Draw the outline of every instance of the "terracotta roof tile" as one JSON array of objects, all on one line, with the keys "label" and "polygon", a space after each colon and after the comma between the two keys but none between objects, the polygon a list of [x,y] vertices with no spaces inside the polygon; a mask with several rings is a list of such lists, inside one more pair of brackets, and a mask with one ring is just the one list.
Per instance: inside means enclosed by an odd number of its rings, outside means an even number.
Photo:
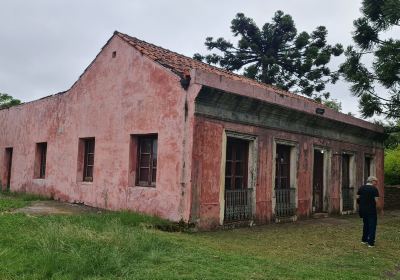
[{"label": "terracotta roof tile", "polygon": [[[278,88],[274,86],[262,83],[256,81],[220,68],[210,65],[163,48],[141,40],[123,33],[117,32],[117,30],[114,34],[120,37],[144,55],[179,75],[181,77],[192,69],[199,69],[229,78],[230,79],[240,81],[252,85],[273,91],[278,94],[290,96],[308,102],[317,103],[316,101]],[[320,106],[324,106],[321,103]]]}]

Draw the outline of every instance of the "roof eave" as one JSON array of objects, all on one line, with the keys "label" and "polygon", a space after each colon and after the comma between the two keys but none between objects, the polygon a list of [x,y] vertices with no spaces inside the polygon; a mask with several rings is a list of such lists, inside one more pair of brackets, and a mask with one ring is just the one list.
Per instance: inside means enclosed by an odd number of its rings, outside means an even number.
[{"label": "roof eave", "polygon": [[200,69],[193,69],[191,72],[191,76],[192,82],[198,84],[245,96],[267,102],[290,108],[291,109],[304,112],[308,114],[316,115],[317,109],[322,108],[324,109],[324,114],[319,116],[329,119],[360,127],[379,133],[384,133],[383,127],[357,118],[343,113],[337,112],[321,104],[306,99],[302,100],[296,96],[292,96],[289,94],[284,94],[271,88],[259,87],[253,84],[248,84],[240,80],[236,80]]}]

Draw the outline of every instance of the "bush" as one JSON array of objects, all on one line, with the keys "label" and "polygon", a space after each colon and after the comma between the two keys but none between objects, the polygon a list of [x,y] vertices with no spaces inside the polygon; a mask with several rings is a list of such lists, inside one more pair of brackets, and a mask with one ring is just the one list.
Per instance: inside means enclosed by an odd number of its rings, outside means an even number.
[{"label": "bush", "polygon": [[398,148],[393,149],[389,149],[385,150],[385,159],[384,163],[385,179],[385,183],[389,185],[395,185],[400,184],[400,146],[396,147]]}]

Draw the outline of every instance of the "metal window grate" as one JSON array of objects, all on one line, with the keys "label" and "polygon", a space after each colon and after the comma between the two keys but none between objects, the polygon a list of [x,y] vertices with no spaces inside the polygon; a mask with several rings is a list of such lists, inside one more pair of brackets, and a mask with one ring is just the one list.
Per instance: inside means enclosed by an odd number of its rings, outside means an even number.
[{"label": "metal window grate", "polygon": [[296,189],[294,188],[287,188],[285,189],[275,189],[276,202],[275,209],[275,215],[278,217],[290,217],[295,215],[296,207],[296,196],[295,198]]},{"label": "metal window grate", "polygon": [[350,211],[354,210],[354,188],[342,188],[342,193],[343,207],[343,211]]},{"label": "metal window grate", "polygon": [[248,189],[229,190],[225,190],[225,210],[224,221],[239,221],[248,220],[252,219],[252,199],[253,189],[248,188]]}]

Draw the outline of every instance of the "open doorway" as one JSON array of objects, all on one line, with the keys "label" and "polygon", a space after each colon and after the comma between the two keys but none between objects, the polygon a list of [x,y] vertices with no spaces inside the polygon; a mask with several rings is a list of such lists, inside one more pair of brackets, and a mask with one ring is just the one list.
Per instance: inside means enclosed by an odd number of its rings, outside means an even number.
[{"label": "open doorway", "polygon": [[229,131],[225,131],[223,140],[221,170],[220,201],[220,225],[241,222],[251,222],[255,211],[255,186],[257,175],[257,138],[254,136]]},{"label": "open doorway", "polygon": [[323,212],[324,208],[324,167],[325,169],[324,162],[324,155],[323,150],[315,149],[314,150],[314,154],[313,177],[313,195],[312,208],[314,213],[319,213]]},{"label": "open doorway", "polygon": [[366,184],[368,176],[376,176],[375,167],[374,157],[371,155],[365,155],[364,159],[364,163],[363,184]]},{"label": "open doorway", "polygon": [[342,153],[341,166],[342,172],[341,181],[341,191],[342,213],[352,213],[355,208],[355,195],[354,191],[355,177],[355,158],[354,154],[348,153]]},{"label": "open doorway", "polygon": [[296,144],[287,142],[276,142],[274,154],[275,158],[274,167],[275,171],[274,176],[274,188],[273,190],[275,199],[273,202],[273,207],[276,220],[291,218],[296,219],[297,197],[296,189],[297,185],[297,148]]},{"label": "open doorway", "polygon": [[243,220],[247,220],[251,218],[252,211],[251,206],[252,189],[248,185],[248,167],[249,145],[249,141],[232,137],[228,137],[227,140],[226,154],[225,171],[225,208],[224,221],[226,222]]}]

